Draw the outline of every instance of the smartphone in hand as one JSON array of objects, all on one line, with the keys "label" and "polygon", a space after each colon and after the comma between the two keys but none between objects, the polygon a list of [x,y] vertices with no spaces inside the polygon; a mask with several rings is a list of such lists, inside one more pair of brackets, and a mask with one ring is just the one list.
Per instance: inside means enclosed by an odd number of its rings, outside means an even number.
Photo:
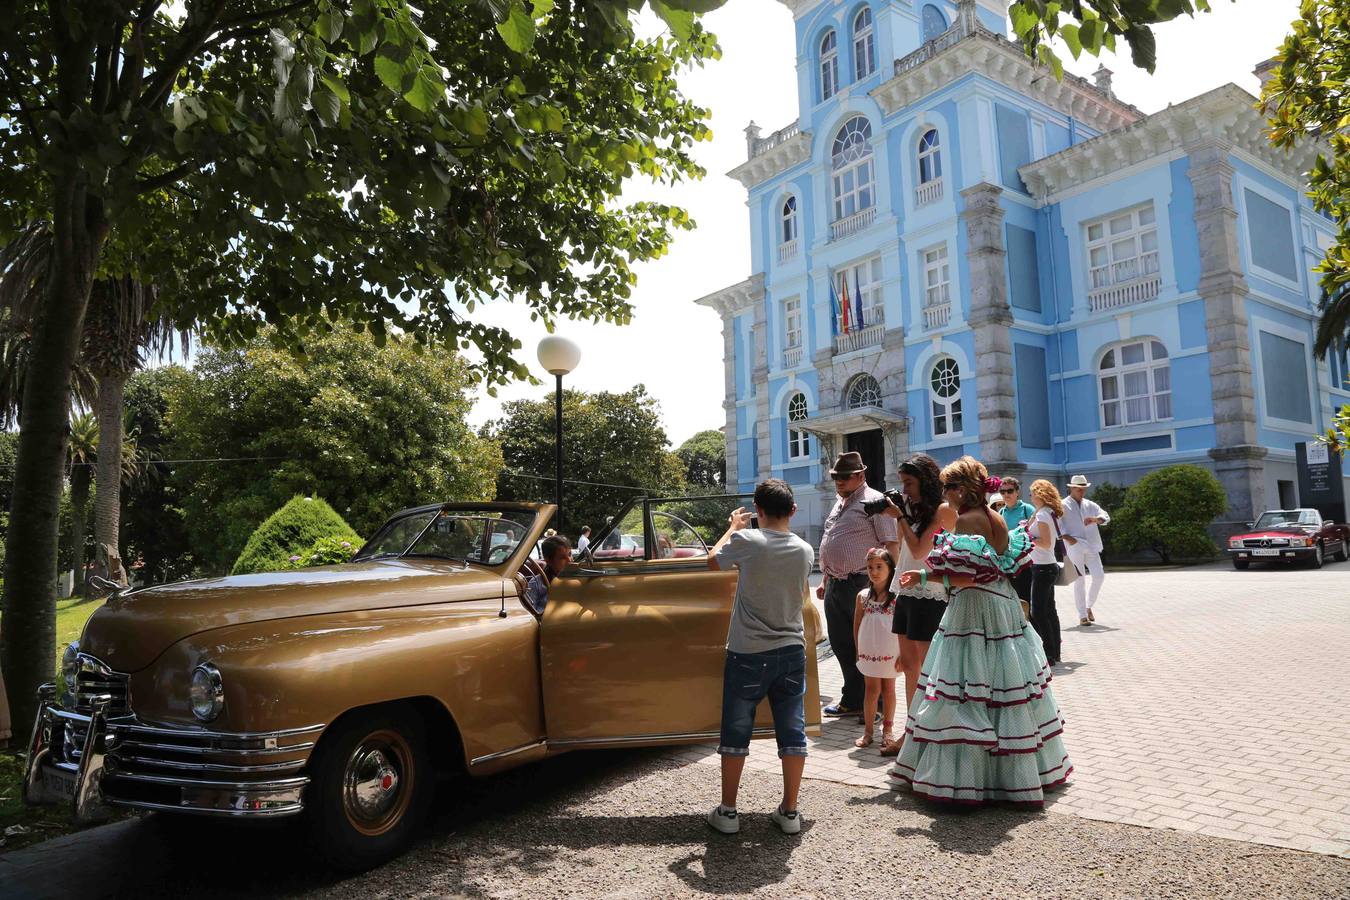
[{"label": "smartphone in hand", "polygon": [[760,527],[757,515],[753,515],[750,520],[749,527],[753,529],[757,529]]}]

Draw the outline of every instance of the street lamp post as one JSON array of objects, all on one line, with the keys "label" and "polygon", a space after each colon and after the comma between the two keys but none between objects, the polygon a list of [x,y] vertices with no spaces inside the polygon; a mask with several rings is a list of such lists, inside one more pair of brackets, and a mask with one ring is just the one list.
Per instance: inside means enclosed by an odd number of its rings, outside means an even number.
[{"label": "street lamp post", "polygon": [[555,502],[558,508],[554,527],[561,533],[562,528],[563,478],[563,424],[562,420],[563,376],[573,370],[579,363],[581,354],[580,348],[575,342],[560,336],[553,335],[543,338],[538,347],[538,359],[542,366],[556,378],[555,408]]}]

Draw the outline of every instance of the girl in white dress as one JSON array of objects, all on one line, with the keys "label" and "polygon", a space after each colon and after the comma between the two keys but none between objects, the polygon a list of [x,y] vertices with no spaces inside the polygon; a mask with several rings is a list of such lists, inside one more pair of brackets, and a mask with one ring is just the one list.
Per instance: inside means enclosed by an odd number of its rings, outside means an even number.
[{"label": "girl in white dress", "polygon": [[895,607],[895,594],[889,589],[895,575],[896,562],[885,548],[870,549],[866,558],[869,586],[857,594],[854,631],[858,670],[865,677],[865,694],[863,706],[864,734],[854,742],[859,749],[873,744],[875,710],[879,695],[883,705],[883,747],[894,742],[893,722],[896,704],[895,684],[898,641],[892,630],[892,618]]}]

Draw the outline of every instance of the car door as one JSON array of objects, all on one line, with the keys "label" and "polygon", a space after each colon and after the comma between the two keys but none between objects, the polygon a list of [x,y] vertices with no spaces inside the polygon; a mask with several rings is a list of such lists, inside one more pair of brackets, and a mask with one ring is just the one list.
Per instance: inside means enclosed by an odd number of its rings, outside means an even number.
[{"label": "car door", "polygon": [[[592,559],[579,561],[552,583],[541,627],[541,662],[546,729],[550,746],[564,748],[715,741],[719,731],[725,642],[738,573],[711,571],[706,564],[707,547],[716,540],[710,529],[745,499],[733,498],[699,498],[705,521],[690,522],[691,514],[671,517],[676,504],[690,501],[649,500],[634,504],[613,526],[633,528],[640,517],[645,553],[641,559]],[[805,706],[810,734],[819,734],[819,697],[814,646],[820,629],[813,604],[804,596],[808,653],[808,687]],[[773,734],[767,702],[757,715],[757,735]]]}]

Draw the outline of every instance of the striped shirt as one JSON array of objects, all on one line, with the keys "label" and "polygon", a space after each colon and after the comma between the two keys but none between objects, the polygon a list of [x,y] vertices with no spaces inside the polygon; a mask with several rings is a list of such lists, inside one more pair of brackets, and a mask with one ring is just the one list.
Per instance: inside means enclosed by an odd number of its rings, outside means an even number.
[{"label": "striped shirt", "polygon": [[878,514],[869,518],[862,507],[865,502],[882,498],[882,494],[865,484],[847,497],[838,497],[824,524],[819,554],[821,568],[825,575],[835,578],[843,578],[866,570],[867,552],[873,548],[898,541],[898,525],[889,515]]}]

